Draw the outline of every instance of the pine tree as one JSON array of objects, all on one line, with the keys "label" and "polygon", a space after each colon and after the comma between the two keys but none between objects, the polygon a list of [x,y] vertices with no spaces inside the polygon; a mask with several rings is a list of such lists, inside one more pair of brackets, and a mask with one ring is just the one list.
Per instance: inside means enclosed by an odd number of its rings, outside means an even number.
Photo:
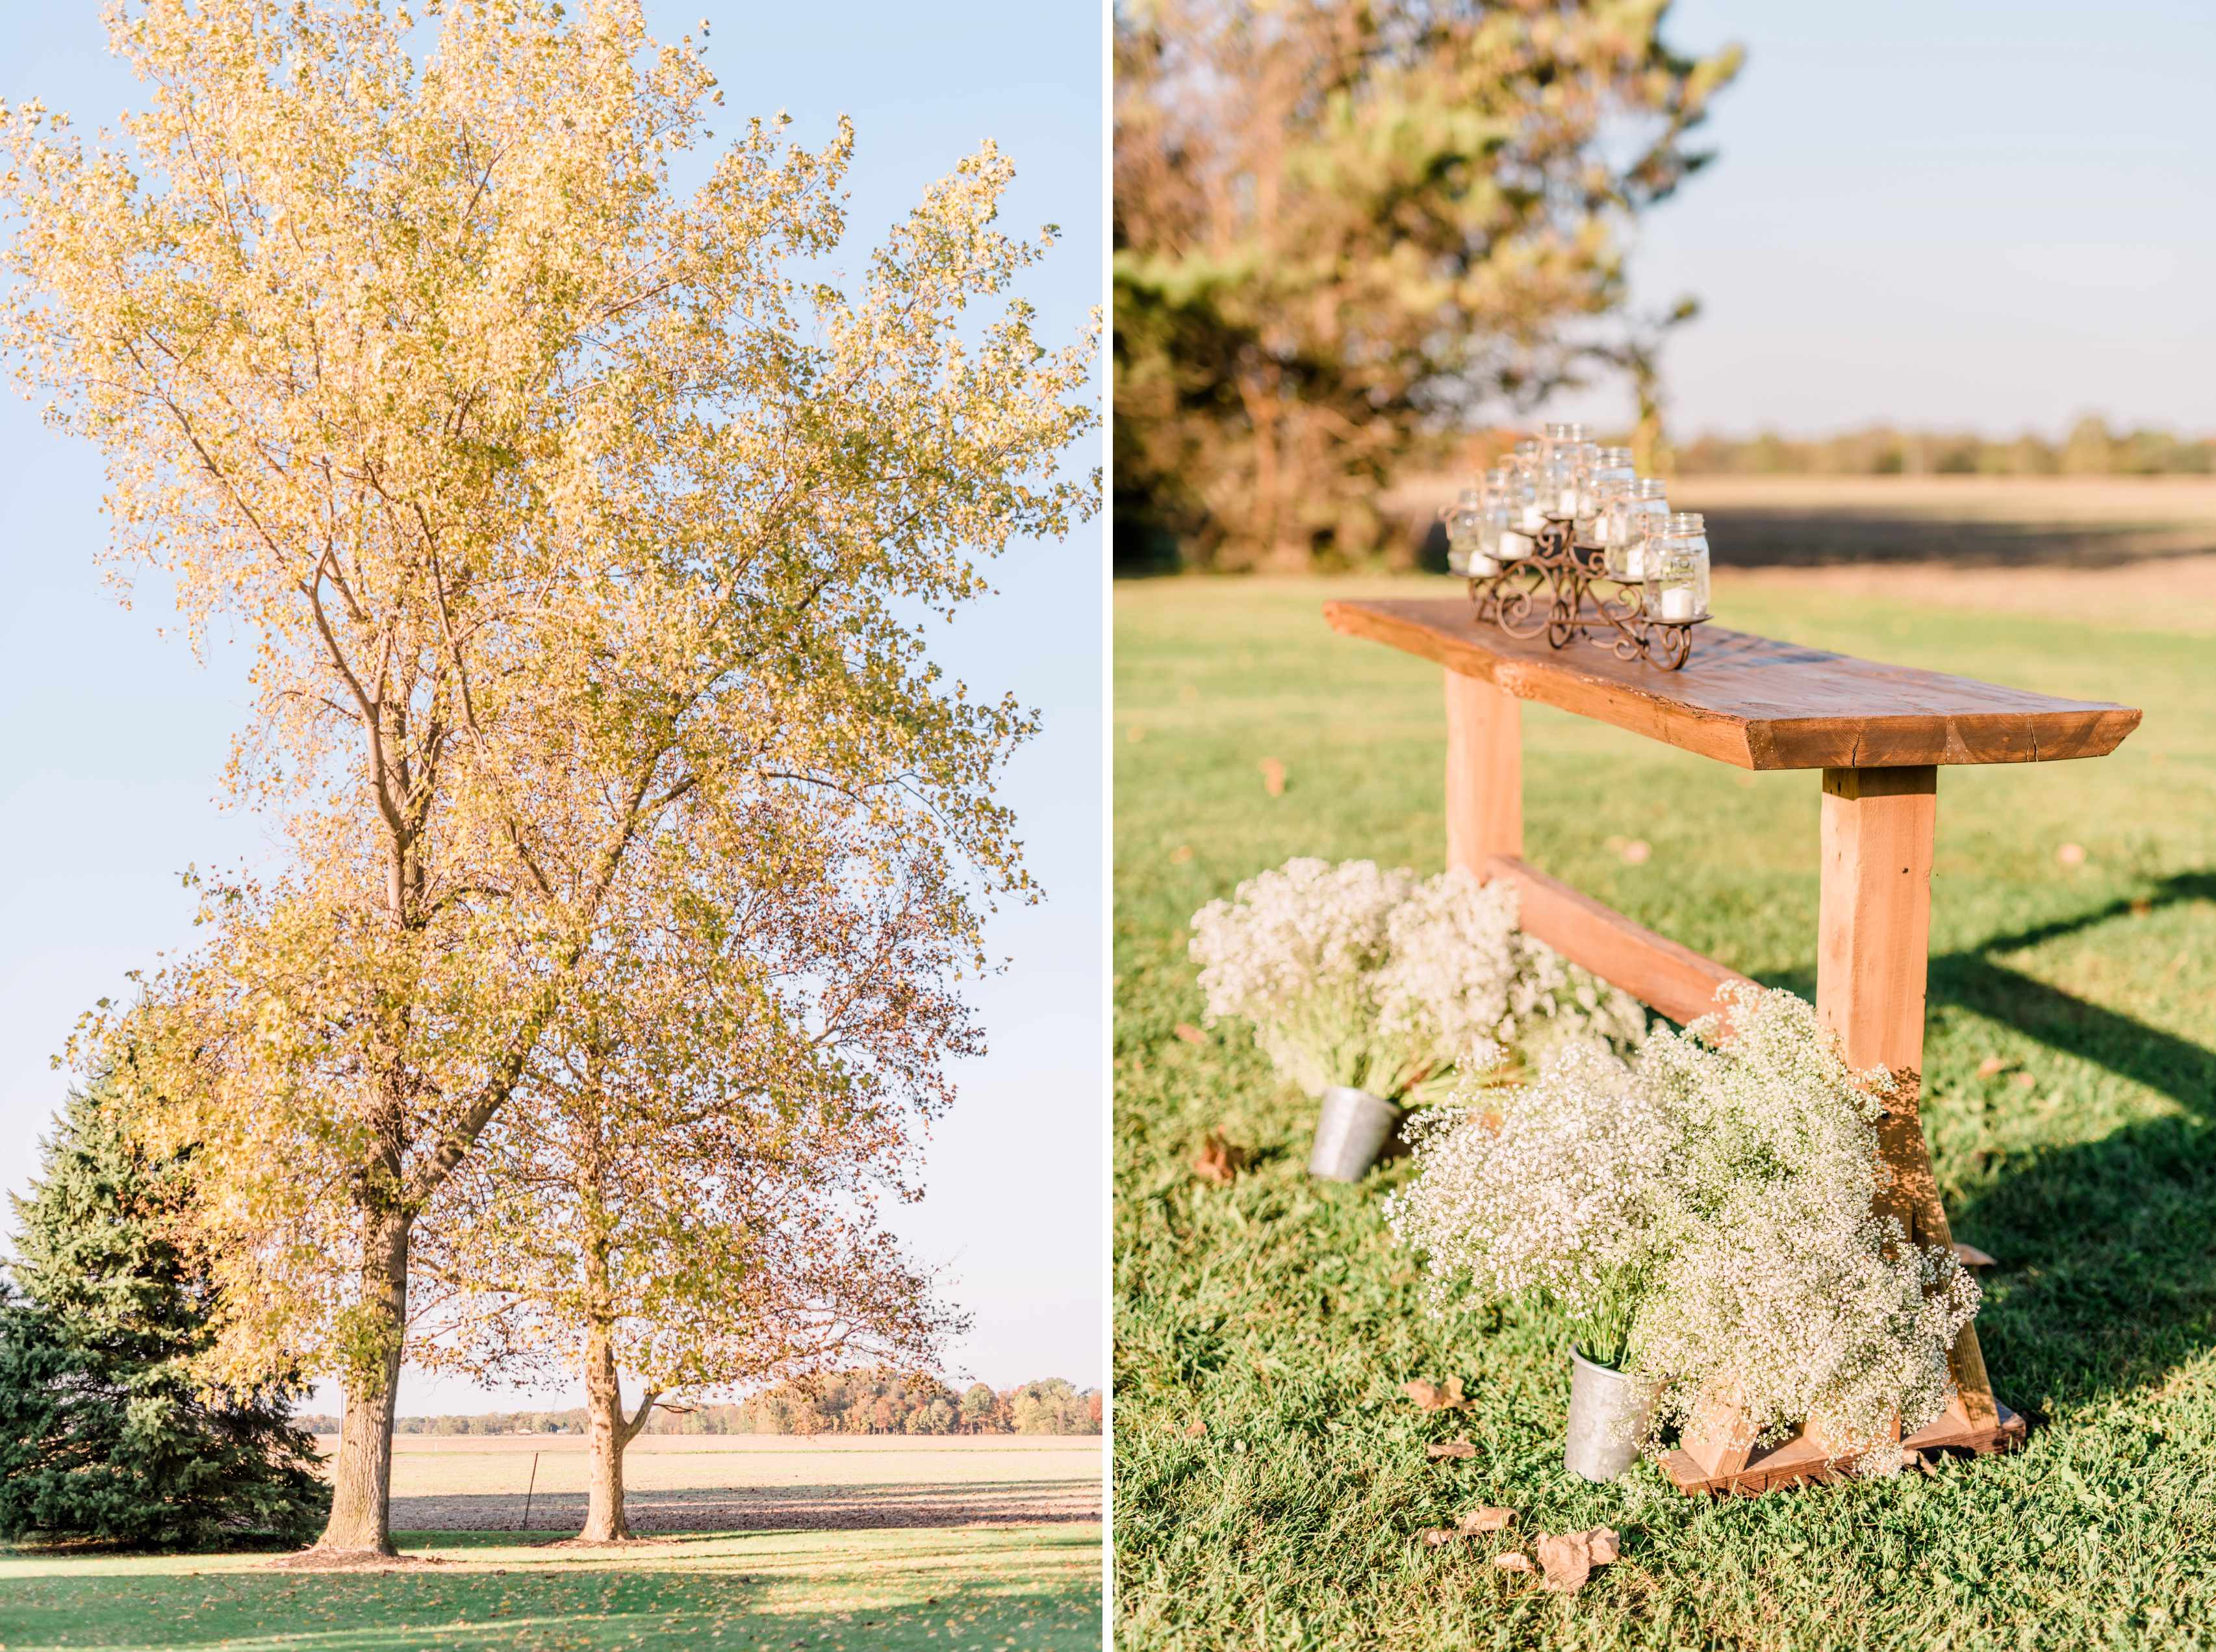
[{"label": "pine tree", "polygon": [[151,1547],[190,1547],[261,1533],[293,1542],[311,1536],[329,1507],[329,1492],[316,1472],[313,1439],[287,1418],[296,1387],[279,1380],[222,1396],[199,1393],[188,1362],[207,1347],[213,1291],[169,1236],[176,1210],[190,1193],[188,1157],[150,1162],[102,1104],[102,1086],[72,1093],[54,1134],[42,1144],[42,1174],[15,1204],[19,1232],[11,1289],[0,1285],[0,1538],[83,1538]]}]

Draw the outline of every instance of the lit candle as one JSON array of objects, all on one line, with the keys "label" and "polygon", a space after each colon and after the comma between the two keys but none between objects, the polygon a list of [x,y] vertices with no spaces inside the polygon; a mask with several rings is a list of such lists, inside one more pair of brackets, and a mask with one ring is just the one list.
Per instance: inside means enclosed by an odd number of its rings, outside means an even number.
[{"label": "lit candle", "polygon": [[1661,619],[1671,621],[1689,621],[1695,618],[1694,607],[1694,593],[1690,586],[1675,586],[1664,590],[1661,600]]}]

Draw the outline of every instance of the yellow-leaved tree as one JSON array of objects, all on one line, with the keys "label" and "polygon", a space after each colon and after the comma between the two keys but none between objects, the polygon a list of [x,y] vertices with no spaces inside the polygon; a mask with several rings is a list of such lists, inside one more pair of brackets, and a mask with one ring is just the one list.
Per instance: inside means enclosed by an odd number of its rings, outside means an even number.
[{"label": "yellow-leaved tree", "polygon": [[973,700],[926,659],[920,622],[983,591],[982,564],[1019,537],[1058,535],[1097,509],[1098,479],[1063,476],[1062,458],[1098,421],[1086,390],[1098,337],[1048,349],[1011,286],[1049,246],[993,227],[1011,169],[988,144],[930,190],[844,291],[822,271],[842,238],[851,129],[814,152],[753,121],[680,189],[672,165],[707,142],[715,84],[695,46],[655,43],[635,0],[451,0],[416,18],[397,0],[132,0],[108,11],[110,42],[147,85],[146,108],[89,142],[36,102],[5,112],[0,206],[14,222],[0,328],[26,384],[106,457],[114,560],[167,573],[193,632],[226,619],[255,641],[255,702],[231,766],[240,793],[286,822],[292,854],[280,874],[213,891],[207,945],[149,983],[142,1004],[83,1035],[118,1063],[149,1134],[200,1143],[202,1242],[227,1304],[209,1379],[244,1379],[278,1363],[336,1374],[347,1395],[326,1549],[388,1550],[391,1443],[416,1223],[532,1073],[539,1049],[642,908],[625,886],[664,837],[783,792],[840,799],[859,858],[849,876],[936,867],[945,933],[971,968],[988,903],[1033,891],[994,779],[1033,721],[1011,700]]},{"label": "yellow-leaved tree", "polygon": [[[834,798],[784,794],[665,835],[622,894],[631,909],[608,930],[607,951],[550,1028],[515,1095],[426,1214],[420,1265],[432,1287],[424,1359],[471,1372],[579,1369],[588,1394],[588,1542],[627,1538],[623,1454],[656,1404],[741,1384],[799,1381],[843,1365],[923,1371],[961,1324],[877,1218],[882,1199],[911,1194],[915,1128],[953,1100],[948,1063],[983,1048],[952,979],[961,927],[929,854],[907,866]],[[643,1390],[626,1411],[619,1379],[627,1372]]]}]

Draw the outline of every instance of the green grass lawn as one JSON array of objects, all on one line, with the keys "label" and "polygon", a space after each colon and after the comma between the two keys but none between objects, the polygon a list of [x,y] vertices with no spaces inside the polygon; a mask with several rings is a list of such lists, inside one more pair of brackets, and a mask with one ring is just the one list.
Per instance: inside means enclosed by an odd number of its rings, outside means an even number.
[{"label": "green grass lawn", "polygon": [[[1116,644],[1116,1600],[1121,1646],[2119,1648],[2216,1646],[2216,661],[2207,637],[2090,627],[2068,618],[1908,609],[1774,585],[1736,595],[1725,575],[1718,605],[1729,624],[1881,658],[2144,707],[2146,720],[2114,756],[2097,761],[1942,772],[1924,1118],[1956,1234],[1997,1256],[1979,1324],[1998,1396],[2033,1422],[2021,1454],[1731,1502],[1686,1500],[1647,1464],[1605,1488],[1572,1481],[1559,1464],[1567,1362],[1560,1328],[1535,1311],[1432,1320],[1420,1310],[1416,1261],[1394,1248],[1379,1209],[1404,1166],[1345,1188],[1305,1176],[1311,1104],[1277,1082],[1241,1029],[1216,1028],[1197,1046],[1174,1033],[1202,1015],[1184,945],[1190,913],[1251,873],[1300,853],[1437,869],[1443,855],[1441,687],[1437,667],[1328,632],[1317,610],[1355,583],[1163,581],[1118,589]],[[1819,782],[1813,774],[1749,774],[1541,707],[1524,712],[1527,856],[1634,917],[1765,982],[1813,993]],[[1622,1560],[1567,1599],[1487,1563],[1515,1538],[1606,1523],[1623,1532]],[[1414,1533],[1487,1501],[1521,1511],[1515,1532],[1431,1550]],[[1251,1151],[1253,1168],[1228,1188],[1195,1180],[1190,1156],[1210,1129]],[[1476,1404],[1453,1417],[1419,1413],[1396,1391],[1410,1378],[1460,1376]],[[1474,1458],[1428,1464],[1424,1445],[1464,1433]],[[1265,792],[1262,760],[1284,765],[1283,795]]]},{"label": "green grass lawn", "polygon": [[403,1652],[408,1649],[502,1649],[505,1652],[598,1652],[601,1649],[910,1649],[1097,1648],[1100,1643],[1100,1528],[1094,1525],[1018,1528],[956,1528],[692,1536],[617,1554],[526,1546],[504,1533],[401,1534],[403,1550],[438,1558],[438,1568],[378,1573],[308,1574],[268,1570],[262,1556],[113,1557],[0,1555],[0,1646],[9,1652],[49,1649],[233,1649],[239,1652]]}]

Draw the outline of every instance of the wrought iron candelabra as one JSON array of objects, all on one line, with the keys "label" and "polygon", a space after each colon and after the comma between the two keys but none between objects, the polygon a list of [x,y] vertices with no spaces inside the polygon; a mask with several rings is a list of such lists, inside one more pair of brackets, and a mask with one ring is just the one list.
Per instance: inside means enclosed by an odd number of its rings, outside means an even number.
[{"label": "wrought iron candelabra", "polygon": [[1677,670],[1690,658],[1694,627],[1706,622],[1707,616],[1674,620],[1647,613],[1643,581],[1615,579],[1607,573],[1604,548],[1578,545],[1572,521],[1553,519],[1529,535],[1536,547],[1528,556],[1502,563],[1497,574],[1468,577],[1475,618],[1523,639],[1542,636],[1556,650],[1581,639],[1626,660],[1643,659],[1665,670]]}]

